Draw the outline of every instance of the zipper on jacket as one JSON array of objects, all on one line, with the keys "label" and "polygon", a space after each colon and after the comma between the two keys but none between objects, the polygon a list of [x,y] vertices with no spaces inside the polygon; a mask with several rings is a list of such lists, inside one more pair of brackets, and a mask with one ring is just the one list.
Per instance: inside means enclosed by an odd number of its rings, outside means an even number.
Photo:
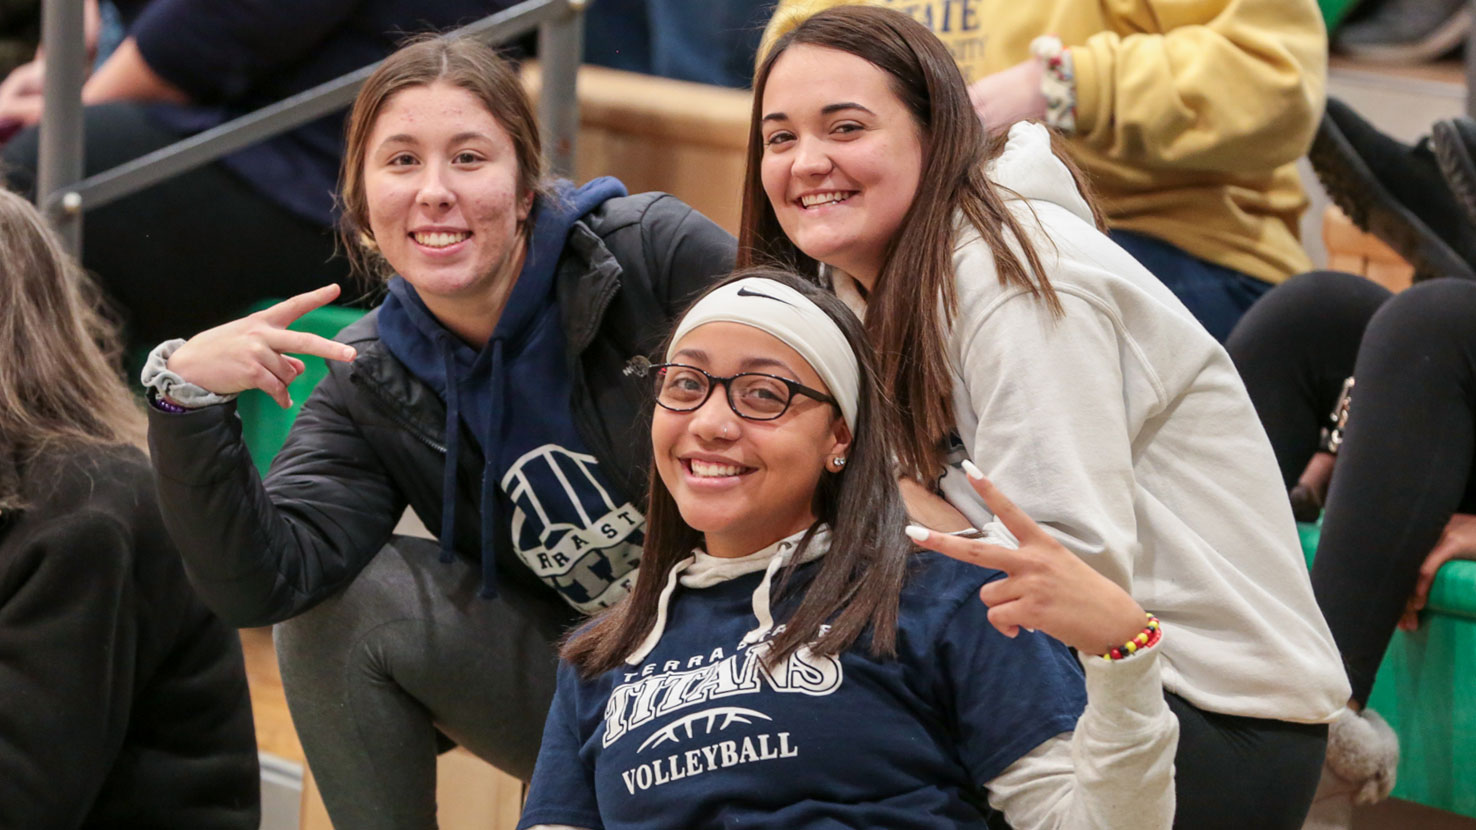
[{"label": "zipper on jacket", "polygon": [[419,425],[415,424],[399,412],[399,407],[380,390],[378,386],[361,377],[358,373],[350,372],[350,382],[360,385],[373,396],[381,401],[383,407],[392,419],[409,433],[413,438],[442,455],[447,454],[447,448],[444,443],[436,440],[424,432]]}]

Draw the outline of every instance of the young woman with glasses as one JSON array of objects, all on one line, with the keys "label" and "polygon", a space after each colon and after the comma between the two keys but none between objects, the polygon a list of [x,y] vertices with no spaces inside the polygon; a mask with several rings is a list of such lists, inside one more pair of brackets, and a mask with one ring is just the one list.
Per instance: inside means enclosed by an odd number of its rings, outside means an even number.
[{"label": "young woman with glasses", "polygon": [[[983,480],[976,484],[1022,541],[1022,549],[968,548],[908,526],[893,472],[882,402],[860,323],[835,297],[784,272],[757,269],[711,290],[681,318],[652,377],[655,405],[649,522],[640,574],[630,597],[570,637],[521,826],[524,830],[850,827],[900,830],[984,828],[991,805],[1015,828],[1168,828],[1173,816],[1172,762],[1178,727],[1160,692],[1158,632],[1131,598],[1055,542]],[[909,535],[967,559],[914,550]],[[1020,607],[1048,598],[1055,604],[1020,615]]]},{"label": "young woman with glasses", "polygon": [[[364,270],[387,277],[388,296],[376,310],[331,341],[284,329],[294,318],[336,296],[332,286],[157,350],[146,373],[152,404],[150,436],[165,516],[199,590],[216,610],[239,626],[277,623],[277,646],[293,720],[334,824],[357,829],[435,826],[434,757],[448,737],[515,776],[530,775],[554,681],[554,641],[577,615],[615,603],[633,580],[643,534],[645,399],[620,370],[655,347],[679,308],[732,264],[732,237],[665,193],[628,196],[618,181],[600,178],[581,187],[543,179],[537,123],[515,72],[483,44],[434,40],[412,44],[386,60],[362,87],[350,116],[342,181],[345,243]],[[329,374],[307,401],[264,483],[251,466],[229,398],[243,389],[261,388],[286,405],[289,383],[304,367],[289,351],[330,358]],[[407,504],[438,538],[438,545],[391,535]]]},{"label": "young woman with glasses", "polygon": [[1348,685],[1330,633],[1315,603],[1272,451],[1234,366],[1221,347],[1157,279],[1101,232],[1096,212],[1044,127],[1023,122],[995,140],[985,136],[953,58],[925,26],[890,9],[850,5],[818,13],[778,40],[757,69],[739,260],[778,260],[827,285],[863,314],[885,387],[902,412],[896,430],[901,470],[916,491],[935,490],[965,515],[941,529],[990,528],[991,513],[967,484],[958,460],[970,458],[1064,545],[1158,616],[1175,635],[1164,647],[1164,687],[1183,730],[1176,771],[1180,827],[1301,827],[1321,773],[1327,727],[1347,699]]}]

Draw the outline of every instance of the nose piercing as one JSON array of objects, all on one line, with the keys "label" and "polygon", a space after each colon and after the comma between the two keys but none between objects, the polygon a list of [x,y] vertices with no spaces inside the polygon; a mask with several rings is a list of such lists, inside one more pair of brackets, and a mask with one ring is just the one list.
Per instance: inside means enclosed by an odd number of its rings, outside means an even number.
[{"label": "nose piercing", "polygon": [[726,439],[728,431],[728,424],[724,424],[720,433],[720,437]]}]

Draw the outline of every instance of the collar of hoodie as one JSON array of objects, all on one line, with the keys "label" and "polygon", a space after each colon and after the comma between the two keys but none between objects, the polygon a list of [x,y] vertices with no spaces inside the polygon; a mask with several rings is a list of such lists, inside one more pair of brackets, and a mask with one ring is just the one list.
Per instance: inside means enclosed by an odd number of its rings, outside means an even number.
[{"label": "collar of hoodie", "polygon": [[802,565],[818,558],[828,551],[830,540],[829,526],[820,524],[807,544],[800,548],[808,529],[798,532],[756,552],[740,557],[718,557],[699,550],[675,564],[669,572],[658,601],[657,617],[652,629],[645,639],[626,659],[627,665],[638,665],[654,650],[664,632],[671,598],[679,583],[683,588],[698,589],[710,587],[750,573],[763,571],[764,575],[753,593],[752,605],[757,625],[743,637],[743,645],[752,645],[761,641],[773,628],[771,589],[774,577],[790,560]]}]

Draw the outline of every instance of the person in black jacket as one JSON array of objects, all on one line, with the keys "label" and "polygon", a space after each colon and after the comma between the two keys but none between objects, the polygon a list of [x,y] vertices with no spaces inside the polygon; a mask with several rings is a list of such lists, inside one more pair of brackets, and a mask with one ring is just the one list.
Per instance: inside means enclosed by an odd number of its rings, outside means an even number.
[{"label": "person in black jacket", "polygon": [[[733,266],[733,237],[665,193],[630,196],[611,178],[580,186],[541,180],[537,124],[517,78],[490,49],[470,41],[414,43],[389,58],[361,90],[351,115],[342,179],[345,236],[363,268],[393,273],[385,303],[331,341],[284,330],[286,323],[337,294],[333,285],[155,351],[144,376],[153,402],[150,437],[165,517],[197,588],[213,608],[239,626],[282,622],[276,637],[293,719],[335,825],[356,828],[434,826],[434,750],[447,736],[514,775],[530,775],[554,684],[554,640],[579,613],[612,605],[631,585],[643,538],[649,407],[646,386],[624,370],[642,365],[686,302]],[[303,368],[288,351],[329,357],[330,373],[309,398],[264,483],[255,476],[228,396],[255,387],[288,401],[287,383]],[[438,537],[439,547],[391,535],[407,504]]]},{"label": "person in black jacket", "polygon": [[63,251],[36,211],[18,196],[0,191],[0,828],[178,828],[182,830],[255,830],[260,820],[259,776],[254,730],[239,639],[194,594],[158,514],[148,462],[141,452],[143,416],[100,345],[114,336],[83,295],[87,280]]}]

